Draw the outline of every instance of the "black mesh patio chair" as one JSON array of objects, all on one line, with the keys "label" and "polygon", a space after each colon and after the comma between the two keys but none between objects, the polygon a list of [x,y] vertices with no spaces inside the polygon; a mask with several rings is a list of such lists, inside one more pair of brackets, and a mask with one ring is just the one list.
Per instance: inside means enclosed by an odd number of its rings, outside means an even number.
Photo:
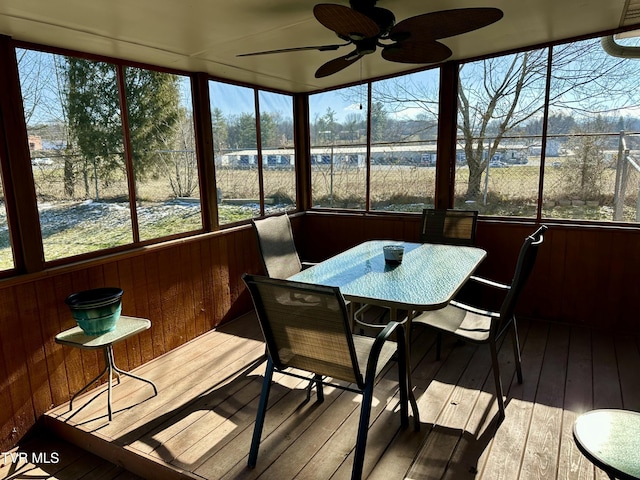
[{"label": "black mesh patio chair", "polygon": [[[474,246],[478,214],[477,210],[433,209],[423,209],[422,216],[420,236],[420,241],[424,243],[444,244],[468,246]],[[437,347],[439,352],[441,343],[441,333],[438,331],[437,340]],[[460,294],[464,298],[469,295],[467,285]]]},{"label": "black mesh patio chair", "polygon": [[422,215],[422,220],[420,236],[420,241],[424,243],[448,244],[457,245],[467,245],[471,246],[475,244],[475,237],[478,211],[474,210],[430,209],[424,209]]},{"label": "black mesh patio chair", "polygon": [[259,220],[251,220],[256,233],[261,257],[266,274],[272,278],[279,278],[284,279],[302,271],[303,265],[301,262],[295,245],[290,221],[287,214],[269,217]]},{"label": "black mesh patio chair", "polygon": [[[503,290],[506,294],[499,311],[495,312],[453,301],[443,309],[421,313],[412,319],[413,325],[420,324],[433,328],[441,332],[451,334],[458,338],[468,342],[479,344],[488,344],[490,349],[497,397],[501,417],[505,416],[505,409],[497,355],[497,342],[507,331],[511,331],[512,337],[516,370],[518,382],[523,383],[519,344],[516,321],[514,311],[519,297],[534,266],[538,250],[542,244],[547,226],[541,225],[535,232],[526,237],[519,254],[513,279],[510,285],[504,284],[472,275],[471,280],[489,287]],[[440,359],[440,349],[438,343],[436,358]]]},{"label": "black mesh patio chair", "polygon": [[[268,349],[267,363],[248,462],[251,468],[256,464],[274,370],[289,375],[306,379],[304,375],[290,371],[289,368],[310,372],[316,384],[318,402],[324,399],[322,386],[327,385],[363,394],[351,479],[361,479],[374,387],[378,376],[397,351],[401,426],[408,425],[408,402],[406,354],[403,326],[396,322],[391,322],[374,338],[351,334],[347,309],[342,295],[337,287],[320,286],[245,274],[243,278],[251,294]],[[349,382],[348,387],[328,380],[339,380]],[[395,332],[398,343],[389,341],[390,336]]]}]

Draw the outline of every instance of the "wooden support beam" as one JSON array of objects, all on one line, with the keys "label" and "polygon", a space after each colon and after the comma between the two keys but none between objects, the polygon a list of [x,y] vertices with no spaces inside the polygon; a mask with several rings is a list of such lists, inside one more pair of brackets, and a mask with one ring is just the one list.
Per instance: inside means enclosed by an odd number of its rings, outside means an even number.
[{"label": "wooden support beam", "polygon": [[437,148],[436,172],[435,203],[435,208],[452,208],[454,201],[454,189],[456,158],[456,152],[458,92],[458,73],[459,65],[456,61],[443,64],[440,70],[439,114]]},{"label": "wooden support beam", "polygon": [[16,270],[29,273],[40,271],[44,269],[44,256],[34,180],[31,164],[27,130],[24,115],[17,60],[12,40],[6,36],[0,36],[0,62],[3,66],[3,72],[0,76],[0,129],[4,138],[0,153],[5,198],[15,264]]}]

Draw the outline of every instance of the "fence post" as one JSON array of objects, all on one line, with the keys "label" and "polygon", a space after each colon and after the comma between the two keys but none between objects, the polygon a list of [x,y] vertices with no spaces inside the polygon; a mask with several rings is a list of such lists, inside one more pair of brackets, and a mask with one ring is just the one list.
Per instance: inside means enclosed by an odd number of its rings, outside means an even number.
[{"label": "fence post", "polygon": [[616,170],[616,175],[614,191],[614,221],[618,221],[622,220],[623,214],[623,209],[625,197],[626,171],[624,130],[620,131],[618,155]]},{"label": "fence post", "polygon": [[487,204],[488,189],[489,177],[489,170],[490,168],[489,163],[490,163],[488,160],[485,173],[484,191],[483,194],[483,205],[486,206]]},{"label": "fence post", "polygon": [[330,207],[333,207],[334,201],[334,145],[332,144],[331,146],[330,165]]},{"label": "fence post", "polygon": [[636,222],[640,222],[640,180],[638,183],[638,189],[636,201]]}]

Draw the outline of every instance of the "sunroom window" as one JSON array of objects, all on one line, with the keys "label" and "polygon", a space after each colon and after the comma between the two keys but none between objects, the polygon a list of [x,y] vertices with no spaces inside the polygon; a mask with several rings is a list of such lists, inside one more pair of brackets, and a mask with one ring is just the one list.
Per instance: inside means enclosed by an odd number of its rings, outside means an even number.
[{"label": "sunroom window", "polygon": [[15,267],[13,251],[11,241],[9,226],[7,219],[7,215],[5,197],[3,182],[0,180],[0,271],[9,270],[13,269]]},{"label": "sunroom window", "polygon": [[640,222],[640,165],[638,147],[638,111],[640,96],[632,81],[640,74],[639,60],[612,57],[603,50],[600,38],[554,46],[550,49],[534,50],[463,64],[460,69],[458,149],[455,190],[456,208],[476,208],[484,215],[552,218],[582,220]]},{"label": "sunroom window", "polygon": [[[191,86],[189,77],[129,67],[125,67],[124,72],[132,161],[136,190],[136,208],[141,241],[196,230],[202,228],[198,168],[196,155]],[[149,96],[148,92],[157,92]]]},{"label": "sunroom window", "polygon": [[370,184],[371,210],[417,212],[428,206],[433,206],[435,193],[435,170],[437,150],[439,79],[439,69],[433,69],[372,83],[371,132],[371,165]]},{"label": "sunroom window", "polygon": [[366,209],[367,171],[367,101],[368,95],[366,85],[352,87],[315,94],[309,97],[309,117],[311,136],[312,203],[314,207],[360,209]]},{"label": "sunroom window", "polygon": [[603,49],[599,38],[554,47],[551,66],[550,97],[542,213],[544,217],[590,220],[640,222],[640,109],[640,95],[635,82],[640,74],[640,60],[611,57]]},{"label": "sunroom window", "polygon": [[[295,181],[295,158],[293,134],[293,98],[289,96],[210,80],[209,86],[213,136],[219,223],[223,225],[264,215],[295,209],[297,204]],[[260,141],[258,144],[258,114],[260,130]]]},{"label": "sunroom window", "polygon": [[[19,70],[41,228],[45,261],[52,261],[81,254],[85,254],[196,230],[202,228],[194,153],[192,108],[185,77],[105,62],[24,49],[18,49]],[[186,206],[177,200],[183,196],[196,197]],[[190,182],[190,191],[179,189]]]},{"label": "sunroom window", "polygon": [[259,91],[260,126],[264,193],[264,206],[265,214],[287,211],[296,209],[296,162],[293,138],[293,104],[292,97],[271,92]]},{"label": "sunroom window", "polygon": [[548,54],[546,48],[463,64],[459,69],[458,122],[455,180],[455,204],[457,208],[475,209],[484,215],[535,217],[537,213],[541,160],[540,147],[542,140],[542,119],[545,112],[545,85]]}]

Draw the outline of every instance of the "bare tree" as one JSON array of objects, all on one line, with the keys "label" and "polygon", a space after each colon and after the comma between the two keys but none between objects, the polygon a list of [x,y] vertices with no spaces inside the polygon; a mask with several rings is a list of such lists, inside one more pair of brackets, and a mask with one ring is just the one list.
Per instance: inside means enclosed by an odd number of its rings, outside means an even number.
[{"label": "bare tree", "polygon": [[469,171],[469,177],[466,195],[467,199],[474,199],[480,194],[482,174],[506,134],[542,111],[544,104],[544,81],[546,69],[546,50],[536,50],[506,56],[493,58],[463,66],[460,70],[460,83],[458,91],[458,128],[464,144],[464,152]]},{"label": "bare tree", "polygon": [[17,49],[18,66],[20,75],[21,88],[26,122],[29,134],[39,135],[48,142],[47,146],[52,147],[55,139],[59,143],[55,145],[56,151],[51,153],[44,150],[44,154],[62,156],[64,160],[64,191],[66,196],[70,198],[74,196],[75,173],[73,166],[74,151],[69,128],[67,104],[65,100],[67,87],[63,72],[64,57],[58,55],[31,50]]},{"label": "bare tree", "polygon": [[[640,72],[640,63],[610,56],[601,49],[599,38],[552,47],[551,55],[547,48],[511,54],[464,64],[459,69],[460,80],[458,95],[458,134],[469,170],[466,198],[476,200],[481,190],[481,180],[488,163],[506,136],[523,133],[526,126],[538,122],[540,135],[545,105],[547,74],[549,82],[548,114],[553,115],[582,115],[586,118],[593,114],[618,115],[621,109],[640,106],[640,100],[633,83]],[[389,80],[374,87],[376,99],[383,102],[389,111],[400,110],[409,104],[424,111],[423,119],[437,120],[438,111],[437,106],[438,94],[436,85],[412,81],[412,75]]]}]

